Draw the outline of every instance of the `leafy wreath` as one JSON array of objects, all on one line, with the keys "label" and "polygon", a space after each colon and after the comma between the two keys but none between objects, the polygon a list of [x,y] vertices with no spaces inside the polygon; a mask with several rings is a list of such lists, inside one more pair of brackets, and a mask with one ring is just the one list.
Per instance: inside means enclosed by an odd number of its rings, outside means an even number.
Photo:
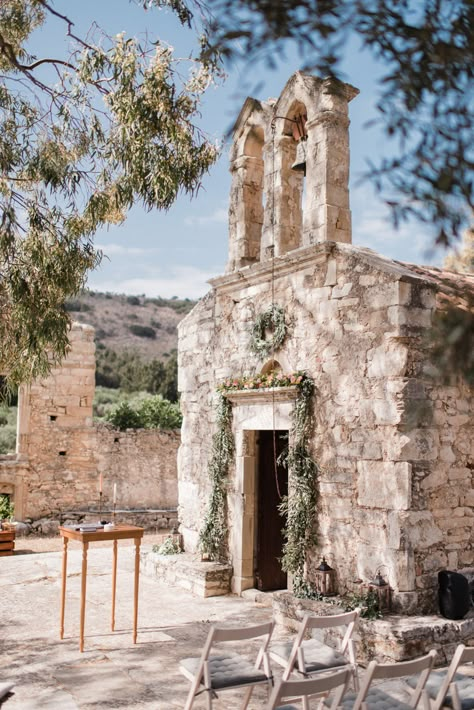
[{"label": "leafy wreath", "polygon": [[[255,354],[262,358],[266,357],[274,350],[280,349],[287,335],[288,329],[283,308],[274,304],[272,304],[268,309],[257,316],[250,330],[250,350]],[[273,335],[270,339],[266,339],[265,335],[267,330],[271,330]]]}]

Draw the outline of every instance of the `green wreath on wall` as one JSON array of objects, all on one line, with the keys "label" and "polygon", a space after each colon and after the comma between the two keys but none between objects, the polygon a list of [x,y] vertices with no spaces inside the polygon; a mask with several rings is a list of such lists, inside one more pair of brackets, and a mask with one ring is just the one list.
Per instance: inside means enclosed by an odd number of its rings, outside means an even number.
[{"label": "green wreath on wall", "polygon": [[[255,354],[261,358],[267,357],[271,352],[280,348],[285,340],[288,332],[288,326],[285,319],[284,309],[278,305],[272,304],[268,309],[257,316],[250,330],[250,350]],[[267,331],[271,331],[273,337],[267,338]]]}]

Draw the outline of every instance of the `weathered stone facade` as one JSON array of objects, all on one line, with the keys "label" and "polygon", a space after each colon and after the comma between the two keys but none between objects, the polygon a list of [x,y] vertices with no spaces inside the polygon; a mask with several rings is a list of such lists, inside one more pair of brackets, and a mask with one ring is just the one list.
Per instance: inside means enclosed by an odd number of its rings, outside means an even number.
[{"label": "weathered stone facade", "polygon": [[[214,421],[213,401],[216,386],[226,378],[262,372],[271,365],[251,353],[249,331],[257,315],[274,303],[284,308],[290,331],[274,358],[285,373],[304,369],[316,384],[313,453],[323,469],[319,482],[318,528],[319,546],[307,562],[310,579],[323,553],[336,571],[340,592],[350,588],[356,579],[371,580],[380,566],[389,579],[396,608],[412,613],[433,608],[438,570],[448,567],[456,569],[474,564],[474,494],[472,489],[474,396],[462,381],[446,388],[430,375],[425,341],[443,285],[443,273],[388,260],[367,249],[352,247],[347,184],[349,167],[347,103],[358,92],[348,85],[336,84],[298,74],[289,81],[278,101],[265,104],[248,99],[237,121],[231,158],[230,253],[227,275],[211,280],[212,290],[179,325],[179,386],[184,417],[178,463],[180,519],[186,550],[195,550],[210,491],[206,470]],[[231,393],[236,452],[228,486],[229,554],[234,568],[232,586],[238,592],[255,585],[255,544],[259,507],[266,502],[256,496],[259,460],[258,432],[268,429],[290,431],[294,393],[281,391]],[[301,174],[290,170],[297,146],[290,132],[295,111],[306,117],[306,188]],[[465,278],[466,287],[474,289],[474,279]]]},{"label": "weathered stone facade", "polygon": [[70,332],[71,349],[61,366],[54,368],[49,377],[20,388],[17,447],[17,454],[0,457],[0,492],[12,493],[15,504],[15,515],[18,520],[52,517],[56,519],[69,511],[86,511],[98,508],[99,476],[103,476],[103,509],[111,509],[113,490],[113,483],[117,483],[117,509],[174,509],[177,504],[176,457],[180,439],[179,431],[137,430],[118,431],[109,425],[93,422],[92,409],[95,387],[95,357],[94,330],[90,326],[74,323]]}]

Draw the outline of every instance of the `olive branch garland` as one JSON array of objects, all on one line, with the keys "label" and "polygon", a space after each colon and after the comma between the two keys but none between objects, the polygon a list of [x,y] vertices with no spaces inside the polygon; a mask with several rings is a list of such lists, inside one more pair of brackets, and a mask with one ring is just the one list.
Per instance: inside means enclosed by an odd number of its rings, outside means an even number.
[{"label": "olive branch garland", "polygon": [[282,569],[293,574],[293,591],[296,596],[305,596],[310,585],[305,578],[305,568],[308,551],[317,543],[316,531],[318,494],[317,485],[320,467],[311,454],[309,442],[313,424],[314,380],[305,374],[297,388],[298,393],[292,415],[292,424],[289,447],[280,457],[278,463],[285,465],[288,470],[290,495],[284,497],[280,505],[280,513],[286,520],[284,531],[285,542],[282,559]]},{"label": "olive branch garland", "polygon": [[[288,326],[285,319],[285,313],[283,308],[273,303],[268,309],[258,315],[250,329],[250,351],[261,358],[267,357],[273,351],[279,349],[282,345],[287,335],[288,330]],[[267,340],[265,336],[267,330],[272,330],[272,337]]]},{"label": "olive branch garland", "polygon": [[235,445],[232,430],[232,404],[222,393],[218,391],[216,406],[216,419],[217,429],[213,436],[210,458],[208,464],[208,474],[211,480],[212,488],[207,510],[199,536],[199,549],[213,560],[226,560],[227,520],[227,506],[226,485],[229,467],[233,459]]},{"label": "olive branch garland", "polygon": [[[280,376],[277,381],[279,387],[297,386],[297,396],[292,415],[292,426],[289,447],[280,458],[278,462],[288,467],[290,496],[285,497],[280,506],[280,513],[286,520],[284,531],[285,541],[282,560],[282,569],[293,574],[293,590],[296,596],[304,596],[309,587],[305,579],[305,565],[308,551],[317,541],[315,532],[317,512],[317,482],[320,469],[318,463],[312,458],[309,446],[309,439],[313,424],[313,408],[314,380],[304,373],[298,372],[292,375]],[[216,560],[226,560],[227,524],[227,509],[226,486],[229,468],[233,458],[235,446],[232,431],[232,406],[226,396],[227,392],[251,388],[252,378],[240,378],[231,378],[219,386],[216,407],[217,430],[214,435],[208,469],[212,484],[212,488],[207,511],[199,537],[200,550]],[[259,387],[261,376],[255,376],[255,388]]]}]

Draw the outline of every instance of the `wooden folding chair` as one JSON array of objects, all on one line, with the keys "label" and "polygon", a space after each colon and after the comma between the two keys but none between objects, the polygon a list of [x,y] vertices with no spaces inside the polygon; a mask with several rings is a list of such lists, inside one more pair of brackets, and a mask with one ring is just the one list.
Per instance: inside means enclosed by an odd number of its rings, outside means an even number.
[{"label": "wooden folding chair", "polygon": [[[293,643],[289,642],[276,643],[269,648],[270,658],[284,667],[283,679],[287,680],[294,670],[307,677],[325,671],[333,670],[346,666],[350,666],[353,676],[353,687],[358,690],[358,680],[354,644],[352,636],[357,624],[359,616],[359,609],[347,613],[329,616],[314,616],[308,613],[303,616],[296,638]],[[338,649],[333,648],[315,638],[304,640],[305,634],[311,629],[324,630],[343,626],[347,628]]]},{"label": "wooden folding chair", "polygon": [[[415,660],[390,664],[379,664],[376,660],[370,663],[362,680],[359,692],[346,694],[339,706],[344,710],[378,710],[382,708],[386,710],[410,710],[410,708],[417,708],[420,704],[425,710],[429,710],[429,699],[424,689],[434,662],[436,651],[432,650],[427,655]],[[372,685],[374,681],[401,678],[416,675],[416,683],[411,691],[408,703],[389,694],[382,685]]]},{"label": "wooden folding chair", "polygon": [[[349,683],[351,678],[351,669],[347,666],[346,668],[329,674],[321,675],[315,678],[311,678],[296,680],[287,680],[281,679],[274,689],[267,706],[264,710],[299,710],[300,705],[296,706],[292,704],[281,706],[278,704],[285,699],[293,701],[297,700],[301,700],[303,710],[309,709],[309,699],[313,697],[319,697],[321,701],[317,704],[321,707],[328,707],[332,710],[336,710],[339,705]],[[331,691],[336,691],[329,705],[321,705]]]},{"label": "wooden folding chair", "polygon": [[[200,657],[196,658],[187,658],[181,661],[180,670],[191,682],[191,687],[185,705],[185,710],[190,710],[193,705],[195,698],[203,692],[207,693],[208,709],[212,710],[212,701],[219,691],[233,688],[248,687],[241,710],[247,708],[254,686],[261,684],[266,684],[270,693],[273,680],[271,672],[267,649],[274,627],[274,621],[246,628],[232,628],[212,627],[210,631]],[[255,663],[250,662],[246,657],[234,652],[223,652],[211,653],[214,644],[222,642],[246,640],[259,637],[263,638]]]},{"label": "wooden folding chair", "polygon": [[[435,670],[431,672],[425,688],[426,692],[429,697],[431,710],[439,710],[444,705],[451,707],[455,710],[467,710],[474,707],[474,677],[457,672],[459,666],[468,663],[474,663],[474,647],[467,647],[461,644],[457,647],[451,662],[447,670]],[[407,681],[412,688],[416,679],[412,678]]]}]

